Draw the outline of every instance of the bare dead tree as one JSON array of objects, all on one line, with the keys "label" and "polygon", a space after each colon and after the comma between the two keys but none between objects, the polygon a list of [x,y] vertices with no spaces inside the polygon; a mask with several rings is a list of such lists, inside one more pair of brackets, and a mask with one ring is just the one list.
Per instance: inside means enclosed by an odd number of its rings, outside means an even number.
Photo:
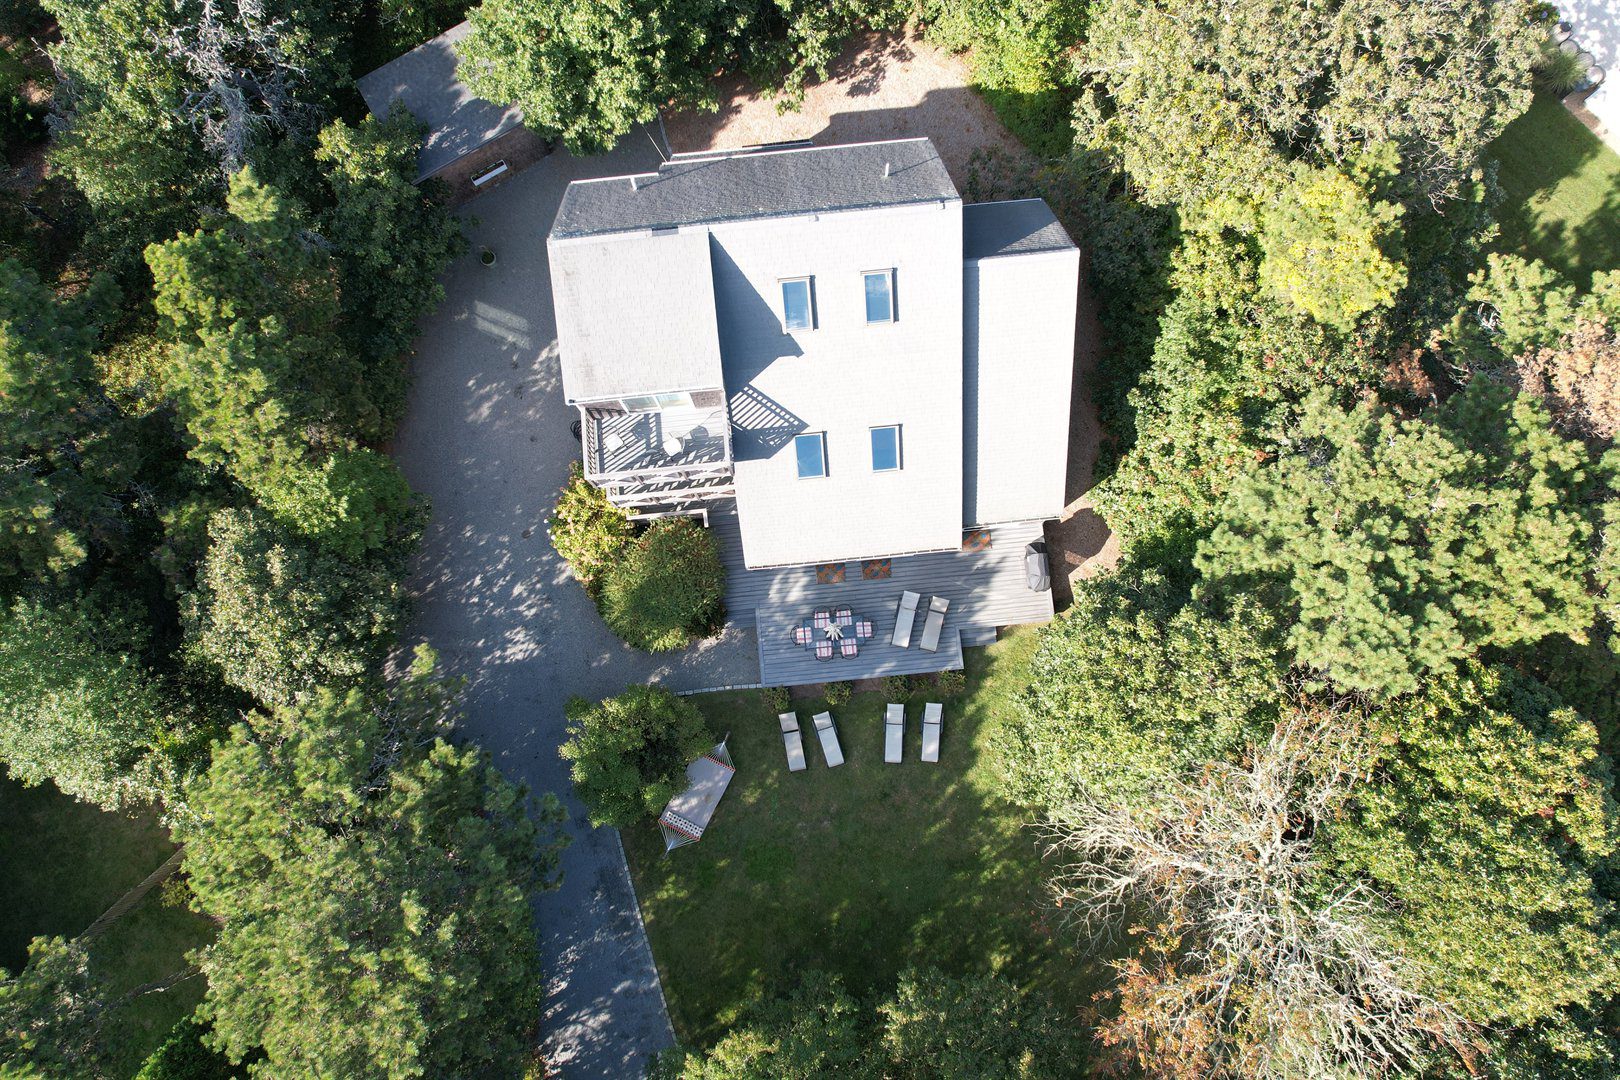
[{"label": "bare dead tree", "polygon": [[1420,992],[1415,964],[1387,949],[1368,928],[1383,899],[1364,886],[1326,880],[1313,857],[1313,827],[1326,820],[1364,769],[1358,740],[1336,716],[1328,724],[1296,714],[1240,764],[1212,764],[1200,778],[1173,784],[1153,809],[1127,806],[1082,792],[1051,823],[1051,853],[1067,862],[1053,883],[1058,902],[1089,935],[1112,936],[1130,919],[1149,911],[1141,953],[1118,964],[1117,1012],[1099,1024],[1099,1039],[1151,1075],[1266,1079],[1388,1075],[1438,1046],[1471,1056],[1476,1032],[1454,1009]]},{"label": "bare dead tree", "polygon": [[183,109],[227,177],[245,165],[253,142],[268,130],[304,134],[320,121],[319,109],[299,99],[297,88],[306,81],[307,70],[292,48],[292,28],[286,20],[267,16],[262,0],[201,0],[195,21],[181,21],[153,34],[155,45],[181,65],[196,85],[184,98]]}]

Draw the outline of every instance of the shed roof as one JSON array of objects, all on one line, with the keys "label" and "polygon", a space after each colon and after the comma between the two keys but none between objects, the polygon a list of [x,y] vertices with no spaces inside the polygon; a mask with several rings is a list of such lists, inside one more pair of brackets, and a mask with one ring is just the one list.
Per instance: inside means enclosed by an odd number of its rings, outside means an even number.
[{"label": "shed roof", "polygon": [[751,151],[703,157],[683,157],[663,164],[656,173],[573,182],[568,188],[552,228],[552,237],[573,237],[665,227],[960,199],[959,195],[930,139],[919,138],[833,146]]},{"label": "shed roof", "polygon": [[549,245],[558,336],[566,400],[578,403],[667,392],[721,388],[723,384],[708,233],[693,231],[553,242]]},{"label": "shed roof", "polygon": [[963,206],[964,259],[971,260],[1075,248],[1075,244],[1044,200],[1037,198],[968,204]]},{"label": "shed roof", "polygon": [[470,23],[463,22],[357,80],[357,85],[370,111],[385,117],[393,101],[400,99],[411,114],[429,128],[419,159],[419,180],[432,175],[469,153],[522,124],[522,113],[516,106],[502,106],[473,95],[457,76],[458,58],[454,45],[469,33]]}]

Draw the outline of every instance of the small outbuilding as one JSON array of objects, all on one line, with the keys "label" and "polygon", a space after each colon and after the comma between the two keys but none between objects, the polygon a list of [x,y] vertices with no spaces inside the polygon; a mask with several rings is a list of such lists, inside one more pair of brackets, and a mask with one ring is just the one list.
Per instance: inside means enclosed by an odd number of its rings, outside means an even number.
[{"label": "small outbuilding", "polygon": [[683,845],[697,842],[701,839],[735,772],[726,742],[722,740],[711,751],[687,766],[688,788],[670,800],[659,819],[660,828],[666,843],[666,852]]},{"label": "small outbuilding", "polygon": [[448,183],[457,202],[485,190],[546,155],[549,143],[523,126],[521,111],[515,106],[501,105],[476,97],[459,78],[456,44],[469,33],[470,24],[465,21],[359,79],[357,85],[370,111],[385,117],[396,100],[429,129],[419,156],[418,183],[435,176]]}]

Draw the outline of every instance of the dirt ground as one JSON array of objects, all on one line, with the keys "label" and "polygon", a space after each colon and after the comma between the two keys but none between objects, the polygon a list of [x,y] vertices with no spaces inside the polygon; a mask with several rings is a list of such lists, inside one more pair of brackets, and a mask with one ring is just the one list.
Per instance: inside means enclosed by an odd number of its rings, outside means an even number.
[{"label": "dirt ground", "polygon": [[1027,153],[970,85],[965,61],[916,37],[900,34],[862,34],[834,61],[826,81],[808,87],[801,109],[780,114],[776,97],[760,93],[740,77],[719,83],[721,105],[717,112],[685,112],[664,116],[665,134],[674,153],[739,148],[801,139],[826,144],[871,141],[925,135],[932,139],[957,186],[965,184],[967,161],[977,147],[997,147],[1017,156]]},{"label": "dirt ground", "polygon": [[[968,161],[977,148],[997,148],[1020,157],[1029,153],[1001,124],[991,109],[970,85],[968,67],[962,59],[906,34],[867,34],[855,40],[832,65],[827,81],[808,87],[802,109],[781,114],[775,97],[762,94],[739,78],[721,83],[718,112],[684,112],[663,117],[666,136],[674,153],[738,148],[809,139],[821,145],[928,135],[932,139],[958,188],[966,183]],[[1082,274],[1077,316],[1075,369],[1066,506],[1060,521],[1047,527],[1055,600],[1060,611],[1072,601],[1072,582],[1113,567],[1119,559],[1118,540],[1087,498],[1103,432],[1089,394],[1089,381],[1097,363],[1100,341],[1096,305]],[[1085,237],[1075,237],[1084,251]]]}]

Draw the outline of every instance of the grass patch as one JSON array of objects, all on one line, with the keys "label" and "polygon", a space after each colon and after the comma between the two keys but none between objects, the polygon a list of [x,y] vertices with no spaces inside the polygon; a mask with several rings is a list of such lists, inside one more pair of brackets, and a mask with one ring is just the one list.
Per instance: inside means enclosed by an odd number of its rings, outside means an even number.
[{"label": "grass patch", "polygon": [[775,717],[758,691],[705,695],[695,699],[717,734],[728,733],[738,771],[704,841],[664,856],[658,830],[650,822],[625,831],[625,846],[677,1033],[684,1042],[712,1043],[750,1003],[790,986],[809,968],[836,972],[856,995],[887,994],[907,964],[934,964],[953,974],[993,971],[1050,993],[1062,1008],[1077,1009],[1100,984],[1100,966],[1063,940],[1044,890],[1045,868],[1023,814],[1002,800],[989,743],[1027,679],[1036,633],[1022,629],[986,649],[968,649],[966,691],[946,701],[941,764],[919,762],[921,705],[933,692],[916,693],[908,699],[905,761],[899,766],[883,763],[882,696],[861,693],[836,710],[846,765],[828,770],[809,721],[823,701],[793,701],[806,733],[807,772],[789,774]]},{"label": "grass patch", "polygon": [[[121,896],[164,862],[175,849],[154,817],[114,815],[60,794],[53,786],[26,788],[0,773],[0,863],[8,872],[0,876],[0,965],[14,972],[24,964],[28,942],[37,936],[76,937]],[[210,940],[214,929],[208,920],[187,910],[162,904],[155,889],[92,945],[92,962],[113,1007],[103,1030],[105,1044],[113,1049],[109,1073],[132,1076],[174,1023],[194,1009],[204,990],[201,978],[190,979],[167,991],[119,1000],[134,988],[169,977],[185,966],[184,954]]]},{"label": "grass patch", "polygon": [[1584,290],[1594,271],[1620,268],[1620,158],[1568,112],[1556,98],[1538,93],[1528,111],[1511,123],[1489,149],[1500,165],[1500,181],[1506,196],[1499,213],[1501,232],[1495,249],[1536,258],[1565,274]]}]

